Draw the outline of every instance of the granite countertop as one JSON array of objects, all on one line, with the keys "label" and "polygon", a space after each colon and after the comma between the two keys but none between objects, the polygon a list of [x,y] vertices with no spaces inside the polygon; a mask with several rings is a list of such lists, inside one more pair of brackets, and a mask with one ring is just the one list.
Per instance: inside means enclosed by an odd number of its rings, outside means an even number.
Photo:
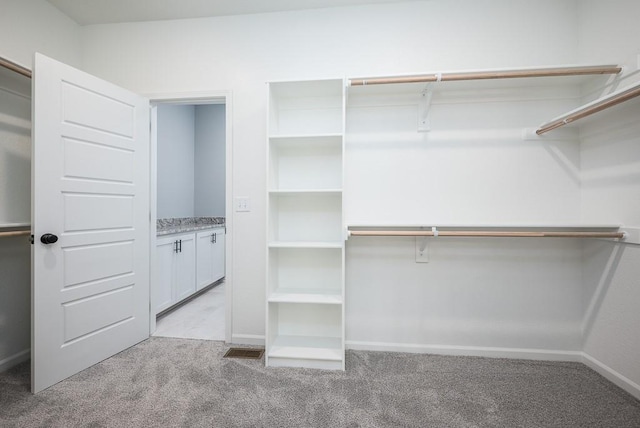
[{"label": "granite countertop", "polygon": [[156,225],[156,230],[157,236],[196,231],[225,226],[225,217],[188,217],[186,218],[170,218],[158,219]]}]

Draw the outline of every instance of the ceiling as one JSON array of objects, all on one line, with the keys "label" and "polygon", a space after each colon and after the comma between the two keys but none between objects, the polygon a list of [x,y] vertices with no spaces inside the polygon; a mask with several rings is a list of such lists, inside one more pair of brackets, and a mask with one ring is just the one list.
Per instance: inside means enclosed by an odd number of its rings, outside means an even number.
[{"label": "ceiling", "polygon": [[80,25],[178,19],[236,15],[327,8],[367,4],[392,3],[411,1],[416,0],[46,0]]}]

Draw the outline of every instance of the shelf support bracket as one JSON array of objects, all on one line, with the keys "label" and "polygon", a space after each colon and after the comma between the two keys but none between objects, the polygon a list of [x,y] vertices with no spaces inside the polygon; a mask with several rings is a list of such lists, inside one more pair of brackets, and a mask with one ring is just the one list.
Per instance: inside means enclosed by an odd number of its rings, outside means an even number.
[{"label": "shelf support bracket", "polygon": [[418,105],[418,132],[429,132],[431,129],[431,124],[429,116],[432,101],[433,91],[431,84],[427,84],[424,90],[422,91]]}]

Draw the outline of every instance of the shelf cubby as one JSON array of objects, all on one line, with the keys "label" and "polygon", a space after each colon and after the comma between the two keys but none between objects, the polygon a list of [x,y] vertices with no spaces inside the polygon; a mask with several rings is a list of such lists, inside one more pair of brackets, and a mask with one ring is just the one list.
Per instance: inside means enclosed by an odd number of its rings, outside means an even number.
[{"label": "shelf cubby", "polygon": [[295,137],[286,137],[270,138],[270,178],[269,189],[274,190],[324,190],[328,189],[337,190],[342,189],[342,135],[331,135],[329,136]]},{"label": "shelf cubby", "polygon": [[342,79],[290,82],[279,82],[270,84],[270,109],[269,122],[270,136],[333,134],[341,134],[343,127],[343,112],[344,104],[343,100],[344,84]]},{"label": "shelf cubby", "polygon": [[286,194],[270,193],[269,198],[269,227],[270,231],[269,242],[312,242],[333,243],[341,241],[343,236],[342,223],[342,193],[318,194]]},{"label": "shelf cubby", "polygon": [[269,255],[268,302],[295,303],[341,304],[343,300],[342,285],[343,275],[342,248],[307,248],[303,249],[291,248],[270,248]]},{"label": "shelf cubby", "polygon": [[267,365],[272,366],[286,366],[334,369],[344,369],[344,357],[342,305],[269,302],[269,333],[267,353]]}]

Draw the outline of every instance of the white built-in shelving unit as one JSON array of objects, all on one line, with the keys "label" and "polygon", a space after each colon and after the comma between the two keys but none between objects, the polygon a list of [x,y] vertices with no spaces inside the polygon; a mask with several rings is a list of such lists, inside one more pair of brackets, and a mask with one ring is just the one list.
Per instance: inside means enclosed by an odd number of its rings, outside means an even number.
[{"label": "white built-in shelving unit", "polygon": [[[621,67],[614,65],[587,65],[498,70],[447,72],[376,78],[275,82],[269,83],[267,218],[266,365],[344,369],[345,329],[345,240],[348,234],[371,236],[414,236],[519,237],[602,237],[635,243],[637,230],[623,229],[617,225],[601,226],[568,224],[561,218],[549,225],[549,217],[529,226],[497,224],[428,227],[407,225],[405,218],[387,227],[351,224],[348,233],[345,223],[344,175],[347,104],[346,99],[349,94],[349,144],[359,147],[372,146],[372,151],[360,149],[372,164],[387,165],[386,160],[371,154],[382,147],[399,145],[410,150],[416,143],[485,132],[485,140],[495,142],[495,129],[500,129],[500,119],[495,117],[489,126],[477,120],[468,126],[458,118],[478,114],[468,103],[516,103],[527,120],[510,117],[503,134],[511,140],[536,140],[540,134],[638,95],[636,85],[623,92],[610,92],[620,79]],[[539,118],[548,103],[550,110],[586,101],[603,89],[609,93],[586,105],[586,110],[537,128],[516,128],[529,121],[529,115]],[[349,201],[348,212],[358,220],[370,214],[387,222],[395,220],[378,211],[371,193]],[[451,203],[451,198],[439,191],[432,177],[431,188],[394,196],[408,202],[408,211],[434,215],[433,203],[424,210],[414,209],[416,195],[429,191],[432,199]],[[575,133],[560,134],[555,140],[575,140]],[[432,95],[437,109],[431,130]],[[357,209],[367,214],[351,211],[360,201],[366,204]],[[416,134],[430,132],[431,140]],[[518,131],[517,138],[507,133],[512,130]],[[388,180],[383,187],[392,185],[395,180]],[[424,162],[433,169],[439,166]],[[350,186],[358,187],[355,178]],[[372,183],[380,178],[373,174]],[[457,207],[464,212],[469,206]]]},{"label": "white built-in shelving unit", "polygon": [[344,370],[344,247],[343,184],[345,85],[342,79],[313,81],[281,82],[269,83],[268,214],[266,340],[266,366],[290,366]]}]

